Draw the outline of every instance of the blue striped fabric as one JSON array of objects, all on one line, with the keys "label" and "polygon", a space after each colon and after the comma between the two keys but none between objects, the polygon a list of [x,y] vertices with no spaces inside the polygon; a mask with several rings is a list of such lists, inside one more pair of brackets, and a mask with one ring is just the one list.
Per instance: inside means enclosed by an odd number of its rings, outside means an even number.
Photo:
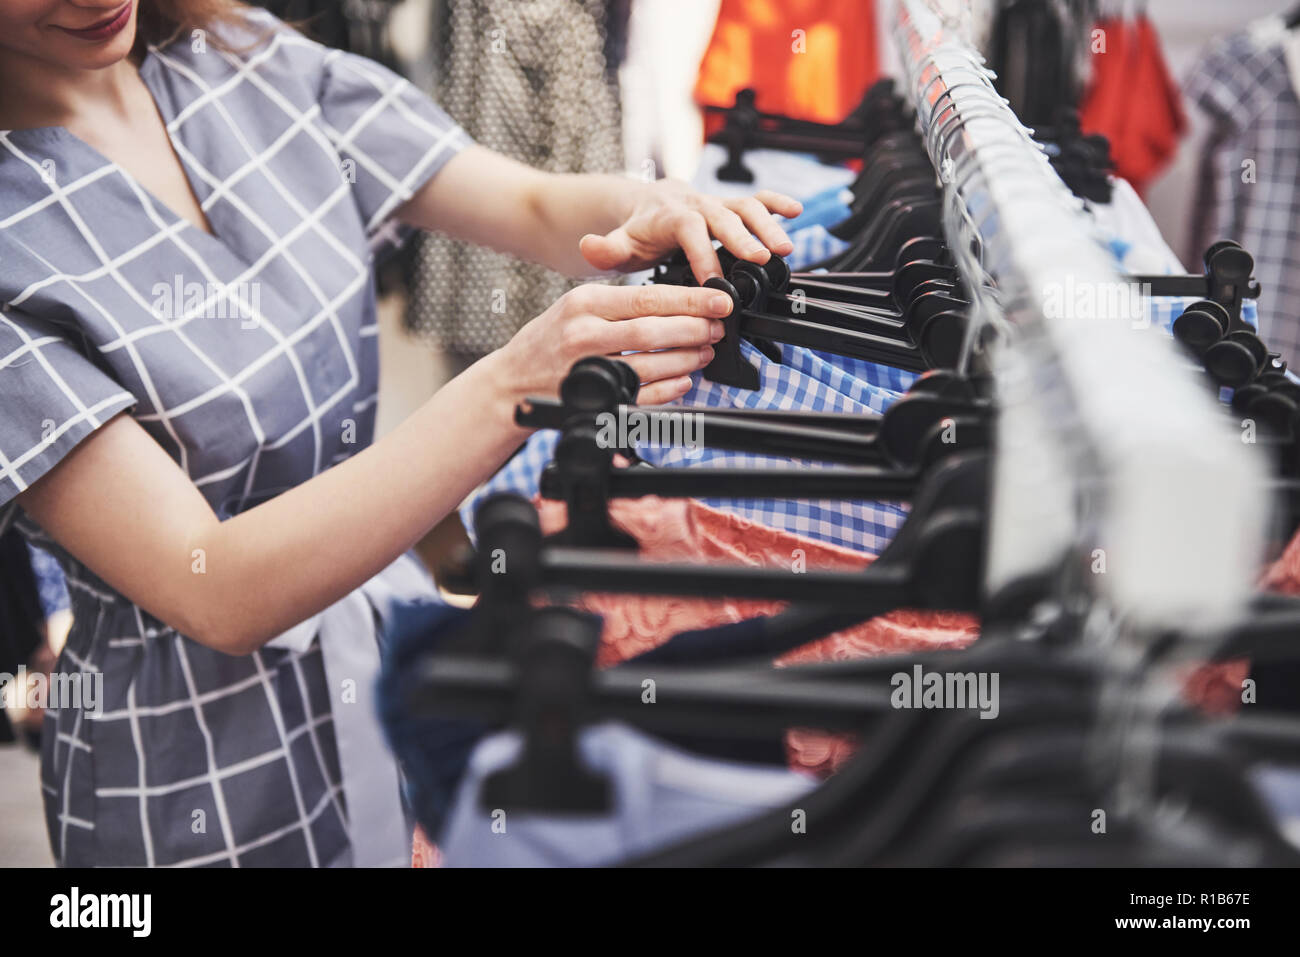
[{"label": "blue striped fabric", "polygon": [[[760,389],[752,391],[710,382],[697,373],[694,386],[680,402],[683,407],[773,409],[881,414],[901,393],[859,379],[809,350],[782,345],[784,364],[775,363],[747,343],[742,343],[743,354],[760,369]],[[906,506],[874,502],[710,499],[705,502],[759,523],[875,555],[886,545],[906,517]],[[541,471],[552,457],[558,433],[545,429],[533,436],[523,449],[500,472],[467,500],[460,514],[473,535],[473,513],[481,501],[491,493],[509,491],[530,497],[537,495]],[[707,448],[707,431],[703,450],[678,448],[640,448],[637,453],[651,465],[667,468],[712,466],[751,469],[799,464],[812,469],[826,464]]]}]

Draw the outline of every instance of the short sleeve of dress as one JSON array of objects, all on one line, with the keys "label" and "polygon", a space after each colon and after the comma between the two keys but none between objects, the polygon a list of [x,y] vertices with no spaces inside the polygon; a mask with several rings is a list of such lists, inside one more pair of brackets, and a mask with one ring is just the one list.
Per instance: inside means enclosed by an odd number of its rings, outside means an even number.
[{"label": "short sleeve of dress", "polygon": [[13,499],[61,461],[78,444],[113,417],[136,404],[136,398],[86,356],[62,327],[12,309],[0,312],[0,530],[8,525],[14,512]]},{"label": "short sleeve of dress", "polygon": [[343,160],[345,177],[353,184],[356,201],[373,245],[396,239],[399,233],[391,221],[393,211],[411,197],[457,153],[473,141],[433,100],[396,73],[365,57],[330,49],[324,59],[320,103],[325,131]]},{"label": "short sleeve of dress", "polygon": [[368,58],[324,46],[283,22],[267,11],[253,7],[244,14],[246,22],[232,31],[227,39],[237,48],[249,48],[243,55],[247,64],[255,64],[267,80],[295,87],[305,85],[304,93],[311,99],[315,125],[338,153],[345,181],[350,183],[371,247],[381,247],[401,237],[391,215],[472,140],[430,97],[392,70]]}]

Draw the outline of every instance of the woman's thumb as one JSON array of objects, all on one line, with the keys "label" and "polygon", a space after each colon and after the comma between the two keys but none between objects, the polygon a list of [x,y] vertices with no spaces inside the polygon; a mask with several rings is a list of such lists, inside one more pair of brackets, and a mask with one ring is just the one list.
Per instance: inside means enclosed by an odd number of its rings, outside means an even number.
[{"label": "woman's thumb", "polygon": [[617,268],[629,260],[633,253],[632,243],[625,230],[620,227],[607,235],[587,234],[580,241],[580,250],[584,257],[593,267],[604,270]]}]

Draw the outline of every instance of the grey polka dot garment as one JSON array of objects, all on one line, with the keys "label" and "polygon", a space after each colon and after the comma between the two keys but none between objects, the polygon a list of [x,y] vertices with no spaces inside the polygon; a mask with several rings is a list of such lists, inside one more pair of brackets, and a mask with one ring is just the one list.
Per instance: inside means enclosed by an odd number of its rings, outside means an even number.
[{"label": "grey polka dot garment", "polygon": [[396,75],[371,61],[314,44],[262,12],[228,32],[235,55],[190,36],[148,53],[140,68],[216,237],[185,222],[102,155],[61,127],[0,133],[0,528],[13,518],[30,539],[56,553],[68,577],[76,622],[57,668],[59,675],[102,676],[102,698],[48,712],[41,770],[47,822],[56,857],[63,865],[338,865],[351,859],[328,691],[318,644],[301,654],[273,649],[237,659],[205,648],[150,617],[72,558],[17,509],[12,500],[115,414],[128,411],[189,476],[222,519],[241,512],[343,460],[372,440],[378,370],[373,260],[397,236],[391,212],[470,141],[438,107]]},{"label": "grey polka dot garment", "polygon": [[[545,0],[523,3],[512,0],[450,0],[445,7],[435,94],[454,119],[480,143],[535,168],[562,173],[614,173],[623,170],[620,98],[605,57],[608,0]],[[501,347],[523,326],[578,282],[554,271],[472,244],[428,233],[414,242],[409,272],[408,326],[436,347],[470,361]]]}]

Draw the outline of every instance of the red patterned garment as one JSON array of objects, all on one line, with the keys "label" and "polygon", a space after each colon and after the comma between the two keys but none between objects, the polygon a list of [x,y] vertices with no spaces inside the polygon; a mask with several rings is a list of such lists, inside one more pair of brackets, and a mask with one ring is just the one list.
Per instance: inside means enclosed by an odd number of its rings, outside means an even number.
[{"label": "red patterned garment", "polygon": [[442,866],[440,849],[428,839],[421,827],[417,824],[413,837],[412,867],[419,869],[434,869]]},{"label": "red patterned garment", "polygon": [[[873,557],[768,527],[691,500],[648,497],[610,502],[610,519],[639,541],[641,558],[653,561],[743,565],[796,570],[857,571],[869,565]],[[778,601],[703,599],[587,592],[578,599],[577,606],[603,616],[604,627],[597,665],[608,668],[657,646],[679,632],[712,627],[781,612],[787,605]],[[831,635],[780,657],[778,665],[864,658],[902,652],[964,648],[978,636],[978,619],[968,614],[907,611],[894,612]],[[836,770],[853,753],[854,737],[797,729],[786,734],[790,766],[824,776]],[[550,535],[567,525],[565,504],[538,499],[542,530]],[[437,850],[417,828],[413,867],[437,866]]]},{"label": "red patterned garment", "polygon": [[1266,571],[1261,582],[1261,587],[1265,590],[1288,595],[1300,595],[1300,533],[1297,533],[1291,540],[1281,555]]},{"label": "red patterned garment", "polygon": [[[861,570],[871,563],[873,557],[765,526],[692,500],[650,497],[611,502],[610,518],[639,541],[643,559],[668,562],[729,563],[758,567],[832,571]],[[593,593],[579,598],[580,607],[603,616],[605,624],[597,665],[607,667],[649,650],[679,632],[716,626],[780,612],[786,604],[776,601],[689,598]],[[961,649],[979,637],[978,619],[969,614],[908,610],[874,618],[783,655],[775,664],[784,665],[856,659],[922,651]],[[1242,685],[1249,672],[1249,661],[1234,661],[1186,666],[1179,675],[1186,700],[1210,714],[1230,713],[1240,706]],[[791,767],[825,776],[836,771],[853,752],[853,737],[794,729],[786,735]],[[1300,539],[1299,535],[1269,572],[1263,587],[1300,594]],[[537,500],[543,530],[549,534],[566,526],[565,505],[555,501]]]},{"label": "red patterned garment", "polygon": [[[1205,710],[1214,713],[1232,713],[1240,707],[1243,683],[1250,673],[1250,660],[1237,659],[1232,661],[1189,668],[1185,684],[1188,697]],[[1260,580],[1260,590],[1286,595],[1300,595],[1300,533],[1296,533],[1282,553],[1264,572]]]},{"label": "red patterned garment", "polygon": [[[874,559],[867,555],[765,526],[691,499],[646,498],[611,501],[610,519],[640,542],[642,558],[655,561],[742,565],[798,571],[854,571],[863,569]],[[680,598],[676,597],[591,593],[580,597],[578,607],[602,615],[605,624],[597,665],[607,668],[653,648],[679,632],[712,627],[781,612],[787,604],[779,601]],[[782,665],[865,658],[897,653],[967,647],[978,635],[978,619],[968,614],[899,610],[846,629],[784,655],[775,662]],[[824,775],[834,772],[852,752],[851,737],[794,729],[786,735],[792,768]],[[549,534],[566,526],[566,510],[563,502],[537,501],[543,530]]]}]

